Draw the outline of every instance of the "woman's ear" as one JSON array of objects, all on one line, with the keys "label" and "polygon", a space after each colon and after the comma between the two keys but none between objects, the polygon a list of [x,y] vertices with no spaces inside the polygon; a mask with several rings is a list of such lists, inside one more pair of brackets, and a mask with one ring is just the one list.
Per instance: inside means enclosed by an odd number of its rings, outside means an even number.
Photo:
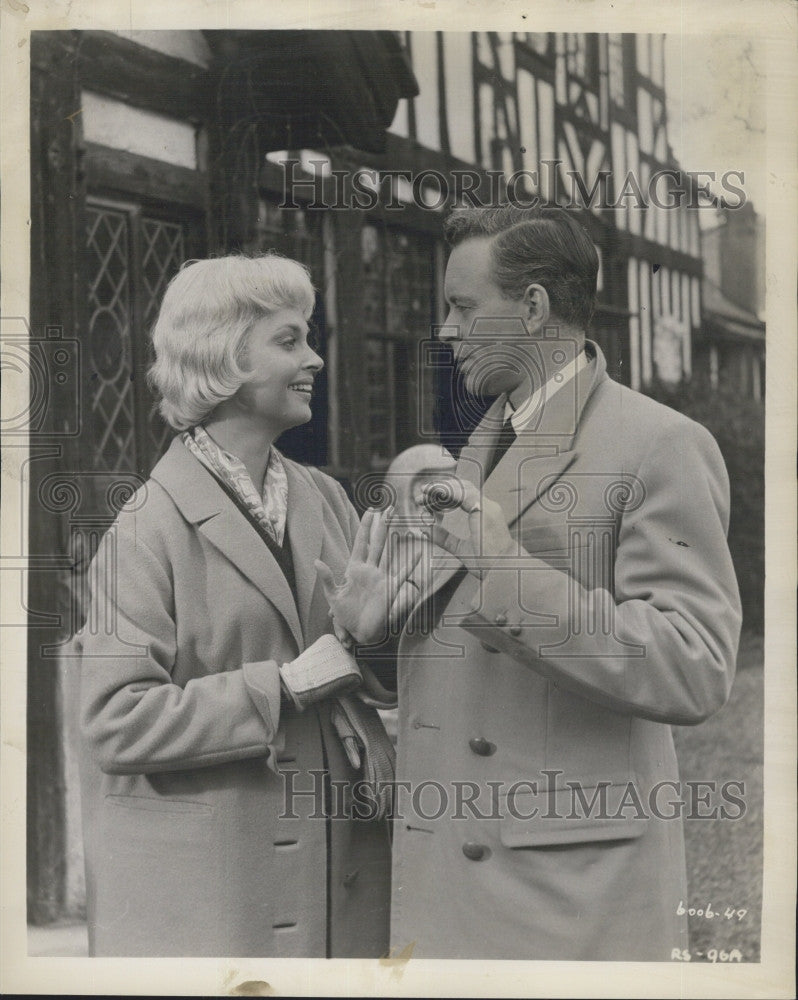
[{"label": "woman's ear", "polygon": [[548,322],[550,315],[550,306],[548,293],[542,285],[533,282],[525,289],[523,297],[525,308],[525,318],[531,332],[541,328]]}]

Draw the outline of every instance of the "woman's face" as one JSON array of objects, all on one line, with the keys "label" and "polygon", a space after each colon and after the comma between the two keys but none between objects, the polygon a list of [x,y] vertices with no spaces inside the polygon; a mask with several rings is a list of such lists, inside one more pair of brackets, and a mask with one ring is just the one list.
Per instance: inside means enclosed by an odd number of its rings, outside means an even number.
[{"label": "woman's face", "polygon": [[252,373],[250,379],[241,386],[234,398],[238,406],[266,425],[277,435],[290,428],[306,423],[311,417],[311,402],[314,378],[324,364],[308,342],[308,324],[301,312],[292,308],[283,308],[256,321],[248,332],[241,366]]}]

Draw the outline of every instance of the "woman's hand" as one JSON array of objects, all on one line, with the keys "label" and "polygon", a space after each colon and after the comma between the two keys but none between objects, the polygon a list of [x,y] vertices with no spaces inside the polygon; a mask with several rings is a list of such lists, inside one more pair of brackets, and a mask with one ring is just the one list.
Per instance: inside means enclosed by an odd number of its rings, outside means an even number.
[{"label": "woman's hand", "polygon": [[420,546],[411,558],[391,558],[392,546],[386,545],[389,534],[389,521],[394,508],[390,507],[383,512],[369,508],[362,519],[355,537],[350,558],[341,582],[336,583],[332,570],[318,559],[315,563],[334,621],[335,634],[341,639],[347,634],[358,643],[374,644],[386,638],[389,621],[393,621],[407,611],[416,591],[408,579],[421,555]]}]

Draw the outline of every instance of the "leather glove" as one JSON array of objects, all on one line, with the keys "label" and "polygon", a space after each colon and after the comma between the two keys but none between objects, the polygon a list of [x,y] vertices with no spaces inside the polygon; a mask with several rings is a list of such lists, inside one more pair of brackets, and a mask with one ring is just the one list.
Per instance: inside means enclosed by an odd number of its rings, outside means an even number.
[{"label": "leather glove", "polygon": [[295,659],[279,667],[282,686],[300,712],[310,704],[325,698],[350,691],[362,684],[362,677],[355,658],[345,649],[334,635],[325,633]]},{"label": "leather glove", "polygon": [[398,693],[387,689],[381,684],[367,663],[361,661],[359,665],[363,681],[363,687],[357,691],[356,696],[363,703],[377,709],[389,709],[396,708],[398,703]]},{"label": "leather glove", "polygon": [[376,811],[371,818],[382,819],[390,815],[393,801],[393,784],[395,780],[395,750],[375,709],[365,704],[356,696],[344,695],[336,699],[331,709],[331,720],[340,738],[353,769],[362,771],[362,781],[369,787],[371,803],[375,803]]}]

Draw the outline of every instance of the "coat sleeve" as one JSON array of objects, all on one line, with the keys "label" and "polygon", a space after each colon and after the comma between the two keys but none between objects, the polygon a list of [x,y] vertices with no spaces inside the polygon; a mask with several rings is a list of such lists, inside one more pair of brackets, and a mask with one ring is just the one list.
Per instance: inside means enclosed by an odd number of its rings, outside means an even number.
[{"label": "coat sleeve", "polygon": [[[724,705],[733,680],[741,620],[739,593],[726,538],[729,513],[729,483],[717,443],[704,428],[691,422],[662,435],[653,445],[636,475],[644,488],[644,501],[621,516],[613,574],[598,570],[589,576],[596,586],[585,585],[585,575],[554,567],[522,550],[523,569],[492,569],[483,576],[481,592],[462,626],[562,687],[618,711],[672,724],[696,724]],[[584,550],[576,557],[591,558]]]},{"label": "coat sleeve", "polygon": [[279,666],[272,660],[254,662],[189,680],[184,687],[172,682],[171,673],[177,652],[171,576],[167,562],[158,558],[137,533],[132,515],[123,514],[102,541],[91,567],[91,596],[87,621],[73,641],[80,664],[80,726],[102,771],[113,774],[135,774],[202,767],[254,756],[265,756],[276,739],[280,712]]}]

